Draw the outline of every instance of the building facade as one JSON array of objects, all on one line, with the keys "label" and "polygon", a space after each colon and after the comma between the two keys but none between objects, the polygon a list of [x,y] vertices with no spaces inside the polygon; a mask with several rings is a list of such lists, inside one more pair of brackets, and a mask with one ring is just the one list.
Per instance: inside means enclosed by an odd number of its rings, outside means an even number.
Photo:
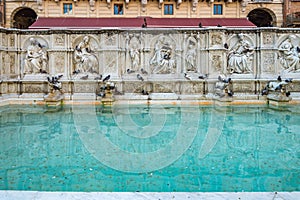
[{"label": "building facade", "polygon": [[93,18],[128,18],[137,17],[170,18],[247,18],[256,25],[260,27],[271,26],[275,26],[280,27],[284,25],[283,7],[284,3],[280,0],[242,0],[238,1],[234,0],[210,0],[206,1],[190,0],[143,0],[139,1],[135,0],[28,0],[26,1],[16,0],[1,1],[2,26],[6,28],[27,28],[36,21],[37,17],[70,17]]}]

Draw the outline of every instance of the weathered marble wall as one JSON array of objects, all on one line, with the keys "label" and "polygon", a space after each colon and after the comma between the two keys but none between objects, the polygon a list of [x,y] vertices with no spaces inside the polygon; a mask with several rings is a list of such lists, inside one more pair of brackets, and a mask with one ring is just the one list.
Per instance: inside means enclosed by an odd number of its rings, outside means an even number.
[{"label": "weathered marble wall", "polygon": [[[209,99],[214,90],[214,86],[219,74],[224,74],[232,78],[235,98],[250,99],[260,98],[260,93],[262,89],[269,80],[275,80],[279,74],[284,78],[293,78],[293,88],[289,89],[294,94],[300,91],[300,53],[300,29],[265,28],[261,29],[233,29],[219,27],[221,28],[197,29],[105,29],[93,30],[22,30],[0,29],[1,40],[0,45],[0,96],[34,97],[39,98],[48,93],[47,75],[64,74],[61,80],[66,99],[79,98],[95,99],[97,90],[102,81],[96,80],[101,75],[111,75],[111,80],[116,83],[117,91],[121,98],[143,98],[139,96],[143,90],[153,94],[162,93],[166,96],[155,96],[159,98],[188,99]],[[208,74],[207,79],[198,79],[199,75]],[[137,73],[143,77],[144,81],[137,79]],[[191,80],[185,78],[184,73],[188,74]]]}]

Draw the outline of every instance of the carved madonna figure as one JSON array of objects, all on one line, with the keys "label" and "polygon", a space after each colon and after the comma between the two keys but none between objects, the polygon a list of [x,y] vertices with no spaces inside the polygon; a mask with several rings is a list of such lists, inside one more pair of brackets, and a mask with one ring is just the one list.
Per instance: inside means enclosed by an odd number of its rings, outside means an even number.
[{"label": "carved madonna figure", "polygon": [[99,64],[98,59],[95,54],[95,49],[89,36],[84,36],[77,46],[76,44],[76,46],[74,52],[75,71],[82,72],[87,73],[85,72],[94,73],[98,73],[98,68]]},{"label": "carved madonna figure", "polygon": [[154,66],[153,67],[153,73],[158,74],[166,74],[175,73],[176,66],[175,61],[173,58],[173,53],[172,55],[173,50],[173,46],[171,40],[168,38],[164,36],[160,36],[155,44],[154,49],[154,54],[152,58],[150,60],[150,65]]},{"label": "carved madonna figure", "polygon": [[27,48],[27,51],[24,62],[24,70],[26,74],[46,73],[47,73],[48,63],[48,58],[46,42],[39,42],[37,38],[30,38],[29,40],[29,44]]},{"label": "carved madonna figure", "polygon": [[300,62],[299,64],[300,58],[300,49],[298,45],[299,45],[299,39],[294,35],[290,35],[278,46],[280,64],[282,65],[283,69],[287,71],[288,72],[300,72]]},{"label": "carved madonna figure", "polygon": [[237,37],[237,41],[230,45],[232,47],[229,51],[228,56],[228,72],[231,73],[245,74],[253,72],[252,71],[252,63],[254,51],[254,49],[249,41],[245,38],[244,34],[238,34]]}]

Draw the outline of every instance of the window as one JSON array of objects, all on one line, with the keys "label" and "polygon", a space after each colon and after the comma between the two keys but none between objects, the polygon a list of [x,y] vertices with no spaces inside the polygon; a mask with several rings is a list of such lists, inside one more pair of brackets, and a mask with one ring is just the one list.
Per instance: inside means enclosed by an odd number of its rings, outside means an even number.
[{"label": "window", "polygon": [[114,4],[114,15],[123,15],[123,4]]},{"label": "window", "polygon": [[173,15],[173,4],[165,4],[164,7],[164,15]]},{"label": "window", "polygon": [[213,9],[213,14],[216,15],[222,15],[223,13],[222,4],[214,4]]},{"label": "window", "polygon": [[63,14],[72,14],[72,3],[64,3],[63,6]]}]

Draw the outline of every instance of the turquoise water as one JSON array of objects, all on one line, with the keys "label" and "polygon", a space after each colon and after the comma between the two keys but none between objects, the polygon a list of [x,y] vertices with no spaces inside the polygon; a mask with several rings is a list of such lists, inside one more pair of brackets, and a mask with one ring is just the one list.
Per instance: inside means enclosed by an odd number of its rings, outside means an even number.
[{"label": "turquoise water", "polygon": [[230,107],[196,106],[123,105],[106,108],[99,106],[64,106],[57,109],[40,106],[22,106],[12,105],[0,107],[0,190],[75,191],[136,191],[145,192],[152,191],[167,192],[171,191],[184,192],[194,192],[199,191],[208,192],[225,191],[229,192],[244,191],[300,191],[300,109],[297,105],[280,109],[267,106],[240,106]]}]

